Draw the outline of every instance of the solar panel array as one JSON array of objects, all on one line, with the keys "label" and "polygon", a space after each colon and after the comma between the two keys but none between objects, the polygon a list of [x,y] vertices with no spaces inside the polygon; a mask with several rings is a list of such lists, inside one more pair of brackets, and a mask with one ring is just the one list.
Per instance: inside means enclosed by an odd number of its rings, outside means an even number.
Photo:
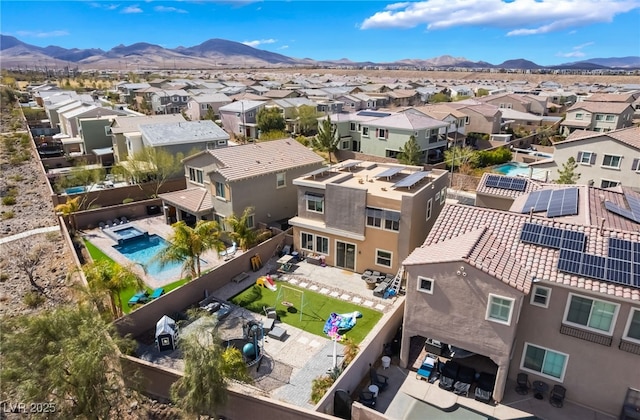
[{"label": "solar panel array", "polygon": [[532,210],[536,212],[547,210],[547,217],[554,217],[572,215],[578,214],[578,188],[565,188],[567,189],[547,190],[537,191],[530,193],[525,203],[521,212],[526,213]]},{"label": "solar panel array", "polygon": [[485,182],[485,186],[490,187],[509,190],[520,191],[524,191],[527,184],[527,180],[523,178],[502,176],[496,175],[488,175]]},{"label": "solar panel array", "polygon": [[412,173],[403,179],[394,184],[391,188],[396,188],[405,187],[410,188],[417,183],[426,177],[431,173],[427,171],[419,171]]},{"label": "solar panel array", "polygon": [[586,239],[584,233],[575,231],[536,224],[528,222],[524,224],[520,237],[520,241],[523,242],[547,247],[557,249],[564,249],[581,252],[584,250]]},{"label": "solar panel array", "polygon": [[331,169],[331,168],[327,166],[328,167],[323,167],[315,170],[306,174],[305,177],[315,176],[323,173]]},{"label": "solar panel array", "polygon": [[605,208],[610,211],[635,222],[640,224],[640,200],[631,194],[625,193],[625,197],[630,209],[628,210],[608,201],[605,201]]},{"label": "solar panel array", "polygon": [[404,167],[392,167],[387,169],[381,173],[374,176],[377,178],[385,177],[389,178],[405,169]]},{"label": "solar panel array", "polygon": [[342,169],[351,168],[359,165],[363,162],[361,161],[350,161],[352,162],[347,162],[341,165],[341,166]]},{"label": "solar panel array", "polygon": [[371,111],[361,111],[357,113],[357,115],[361,116],[380,117],[384,117],[389,116],[392,114],[390,113],[381,112]]}]

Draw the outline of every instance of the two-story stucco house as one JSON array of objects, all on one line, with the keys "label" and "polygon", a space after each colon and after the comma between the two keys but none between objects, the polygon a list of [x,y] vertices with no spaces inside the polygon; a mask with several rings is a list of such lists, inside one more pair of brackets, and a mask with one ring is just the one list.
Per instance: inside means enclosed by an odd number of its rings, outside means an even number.
[{"label": "two-story stucco house", "polygon": [[510,109],[521,112],[534,114],[540,116],[546,114],[547,109],[546,102],[546,98],[542,97],[542,98],[531,95],[522,95],[510,93],[502,93],[504,94],[493,95],[489,95],[476,99],[479,101],[497,106],[502,109]]},{"label": "two-story stucco house", "polygon": [[176,89],[174,90],[162,90],[158,92],[154,92],[151,96],[151,108],[155,114],[173,114],[180,113],[182,109],[186,107],[190,94],[182,89]]},{"label": "two-story stucco house", "polygon": [[106,129],[111,136],[114,159],[116,163],[128,159],[128,143],[135,138],[140,138],[140,125],[156,124],[174,122],[186,122],[180,113],[173,115],[141,116],[126,116],[114,118],[109,129]]},{"label": "two-story stucco house", "polygon": [[258,137],[257,120],[257,113],[266,105],[266,101],[248,100],[239,100],[223,106],[219,108],[220,118],[224,128],[228,133],[243,136],[249,139],[254,139]]},{"label": "two-story stucco house", "polygon": [[207,94],[200,94],[189,98],[185,111],[185,115],[189,120],[194,121],[200,120],[205,118],[210,109],[214,116],[219,115],[219,108],[232,102],[228,96],[222,93],[209,93]]},{"label": "two-story stucco house", "polygon": [[327,264],[357,272],[363,272],[368,269],[393,274],[397,273],[401,262],[426,236],[445,202],[448,172],[440,170],[423,171],[421,167],[382,164],[364,161],[349,160],[311,172],[294,180],[298,190],[297,216],[288,221],[293,226],[294,248],[302,253],[323,256]]},{"label": "two-story stucco house", "polygon": [[448,105],[464,113],[467,117],[465,122],[467,135],[473,133],[493,134],[500,133],[502,116],[501,109],[494,105],[482,103],[474,99],[468,99],[463,101],[447,103]]},{"label": "two-story stucco house", "polygon": [[615,130],[622,128],[629,127],[633,124],[633,116],[635,111],[632,103],[622,102],[605,102],[583,101],[575,104],[567,110],[565,119],[561,124],[563,134],[567,135],[576,130],[584,130],[600,132],[605,132]]},{"label": "two-story stucco house", "polygon": [[[459,364],[495,375],[494,400],[501,402],[506,387],[514,386],[517,374],[525,373],[531,383],[538,382],[548,391],[555,385],[565,387],[567,400],[613,416],[619,415],[628,389],[640,387],[640,240],[638,220],[634,221],[608,210],[607,202],[627,210],[625,202],[640,202],[640,196],[630,191],[615,197],[608,191],[585,186],[552,190],[561,200],[556,200],[542,190],[523,192],[508,211],[459,205],[446,205],[425,242],[404,260],[407,286],[401,356],[401,364],[409,365],[411,343],[441,342],[475,355],[457,360]],[[566,203],[572,209],[564,212]],[[559,213],[556,202],[562,203]],[[445,354],[443,361],[452,356]]]},{"label": "two-story stucco house", "polygon": [[160,147],[174,155],[181,154],[185,156],[209,149],[223,148],[228,146],[229,135],[215,123],[209,120],[202,120],[200,121],[173,122],[146,124],[139,125],[140,133],[140,138],[132,137],[127,139],[127,150],[129,156],[133,155],[144,147]]},{"label": "two-story stucco house", "polygon": [[234,146],[222,149],[206,150],[183,160],[187,185],[187,189],[161,195],[168,223],[184,220],[191,224],[199,220],[216,220],[224,226],[223,220],[232,214],[241,215],[246,208],[253,207],[252,226],[257,226],[258,222],[270,223],[281,222],[286,223],[286,219],[295,216],[298,209],[298,192],[292,181],[303,174],[321,167],[324,159],[293,139],[279,140]]},{"label": "two-story stucco house", "polygon": [[548,169],[552,179],[557,179],[558,171],[571,156],[579,164],[575,172],[581,175],[576,183],[592,185],[602,188],[614,187],[620,185],[640,190],[640,127],[630,127],[623,129],[601,133],[585,131],[577,131],[568,136],[566,140],[555,143],[555,149],[553,160],[545,160],[531,165],[536,170]]}]

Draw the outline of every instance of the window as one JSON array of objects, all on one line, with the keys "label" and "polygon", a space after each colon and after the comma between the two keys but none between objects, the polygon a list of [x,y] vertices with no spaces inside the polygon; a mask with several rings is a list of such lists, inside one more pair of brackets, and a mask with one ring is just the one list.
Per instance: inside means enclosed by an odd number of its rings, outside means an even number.
[{"label": "window", "polygon": [[508,325],[510,325],[511,316],[513,307],[514,299],[499,296],[490,294],[487,308],[486,319],[492,321]]},{"label": "window", "polygon": [[446,200],[447,188],[445,187],[441,190],[440,199],[440,203],[443,204],[444,204]]},{"label": "window", "polygon": [[601,182],[601,188],[610,188],[615,187],[619,185],[619,181],[610,180],[602,179]]},{"label": "window", "polygon": [[426,213],[426,220],[429,221],[432,215],[433,199],[429,199],[427,202]]},{"label": "window", "polygon": [[395,211],[390,211],[386,210],[384,213],[384,230],[400,231],[399,230],[400,213]]},{"label": "window", "polygon": [[286,172],[276,173],[276,184],[277,188],[281,188],[286,187]]},{"label": "window", "polygon": [[315,250],[317,253],[328,254],[329,252],[329,239],[325,237],[320,236],[316,236],[316,246]]},{"label": "window", "polygon": [[400,212],[389,210],[384,210],[375,208],[367,207],[366,210],[366,225],[370,227],[382,228],[386,230],[399,231]]},{"label": "window", "polygon": [[621,161],[621,156],[609,155],[605,155],[603,159],[603,161],[602,166],[606,167],[619,169]]},{"label": "window", "polygon": [[603,121],[604,119],[604,115],[602,114],[596,114],[595,119],[597,121]]},{"label": "window", "polygon": [[464,120],[465,121],[465,125],[468,125],[470,122],[470,120],[468,116],[466,116]]},{"label": "window", "polygon": [[105,131],[105,135],[108,136],[112,135],[112,127],[110,126],[105,126],[104,129]]},{"label": "window", "polygon": [[627,326],[625,331],[624,338],[640,343],[640,309],[632,308],[630,312],[629,317],[627,322]]},{"label": "window", "polygon": [[632,171],[640,172],[640,158],[635,158],[632,162]]},{"label": "window", "polygon": [[573,325],[609,335],[612,333],[619,305],[603,301],[572,294],[570,294],[568,300],[568,304],[565,311],[564,322]]},{"label": "window", "polygon": [[313,236],[314,235],[303,232],[301,232],[301,239],[300,246],[301,248],[306,250],[313,251]]},{"label": "window", "polygon": [[565,373],[569,355],[534,345],[529,343],[525,343],[521,365],[522,369],[544,376],[553,380],[563,381]]},{"label": "window", "polygon": [[356,131],[356,124],[355,122],[351,122],[350,125],[350,131]]},{"label": "window", "polygon": [[318,195],[309,193],[304,195],[307,202],[307,210],[312,212],[323,213],[323,204],[324,198],[322,195]]},{"label": "window", "polygon": [[383,210],[371,208],[366,208],[366,218],[367,216],[366,225],[368,226],[377,227],[381,227],[382,225]]},{"label": "window", "polygon": [[387,267],[391,267],[392,263],[392,253],[388,251],[376,249],[376,265],[379,265]]},{"label": "window", "polygon": [[418,276],[417,281],[417,290],[422,292],[424,293],[433,294],[434,279],[426,278],[427,277]]},{"label": "window", "polygon": [[386,139],[387,135],[387,130],[385,129],[378,129],[377,132],[377,137],[380,139]]},{"label": "window", "polygon": [[583,118],[583,113],[576,113],[575,115],[575,119],[578,120],[582,120]]},{"label": "window", "polygon": [[224,183],[218,182],[216,180],[215,185],[215,191],[216,197],[224,198],[226,197],[225,192],[225,187]]},{"label": "window", "polygon": [[440,191],[437,191],[435,197],[434,201],[437,203],[440,199]]},{"label": "window", "polygon": [[367,127],[362,127],[362,136],[367,137],[369,136],[369,128]]},{"label": "window", "polygon": [[195,182],[193,183],[203,184],[203,172],[202,170],[191,167],[189,167],[189,177],[190,181]]},{"label": "window", "polygon": [[325,237],[304,232],[301,232],[301,238],[300,247],[303,249],[314,252],[324,254],[329,254],[329,239]]},{"label": "window", "polygon": [[613,115],[606,115],[605,120],[608,122],[613,122],[615,120],[615,116]]},{"label": "window", "polygon": [[253,228],[255,227],[254,216],[255,215],[251,214],[247,216],[246,223],[246,227],[249,228]]},{"label": "window", "polygon": [[344,150],[348,150],[350,145],[350,141],[346,140],[348,141],[343,141],[341,144],[341,149]]},{"label": "window", "polygon": [[533,289],[530,302],[532,305],[541,307],[548,308],[551,291],[551,289],[547,287],[536,285]]},{"label": "window", "polygon": [[584,152],[578,152],[577,163],[582,164],[588,165],[595,164],[595,160],[596,154],[588,151]]}]

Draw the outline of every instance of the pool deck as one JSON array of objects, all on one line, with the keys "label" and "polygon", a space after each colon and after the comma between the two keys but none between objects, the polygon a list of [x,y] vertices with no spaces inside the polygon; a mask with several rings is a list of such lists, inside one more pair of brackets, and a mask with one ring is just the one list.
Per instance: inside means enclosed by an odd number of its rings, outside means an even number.
[{"label": "pool deck", "polygon": [[[141,266],[133,262],[112,247],[118,243],[99,228],[82,231],[82,236],[119,264],[125,266],[129,266],[140,276],[149,287],[153,289],[161,287],[186,277],[180,273],[163,279],[156,278],[144,272]],[[158,235],[166,240],[173,234],[173,230],[171,226],[166,224],[163,216],[155,216],[131,220],[129,224],[142,231],[146,231],[150,235]],[[200,269],[204,271],[214,267],[224,262],[216,251],[209,251],[201,257],[205,262]],[[239,253],[243,251],[238,250]]]}]

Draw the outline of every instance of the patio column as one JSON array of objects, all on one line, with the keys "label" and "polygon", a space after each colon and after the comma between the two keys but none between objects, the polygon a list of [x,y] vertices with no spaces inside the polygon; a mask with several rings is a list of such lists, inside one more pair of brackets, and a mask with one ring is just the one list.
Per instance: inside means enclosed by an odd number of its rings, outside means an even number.
[{"label": "patio column", "polygon": [[507,380],[508,370],[509,365],[508,361],[504,364],[498,364],[498,368],[497,371],[493,397],[495,401],[499,403],[502,399],[504,395]]}]

